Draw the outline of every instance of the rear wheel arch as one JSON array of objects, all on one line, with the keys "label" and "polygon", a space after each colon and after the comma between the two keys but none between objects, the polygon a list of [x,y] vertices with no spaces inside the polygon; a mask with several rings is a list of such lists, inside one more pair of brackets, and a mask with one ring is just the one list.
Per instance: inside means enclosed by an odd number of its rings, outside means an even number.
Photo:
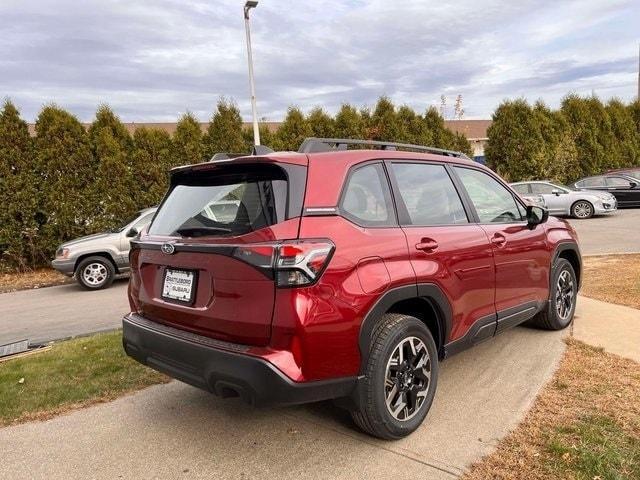
[{"label": "rear wheel arch", "polygon": [[451,329],[452,316],[451,307],[445,295],[436,284],[420,284],[399,287],[389,290],[383,294],[365,316],[360,328],[359,345],[361,356],[361,372],[367,362],[371,340],[384,315],[388,313],[397,313],[412,316],[421,320],[430,331],[436,344],[440,359],[444,357],[444,346],[448,340]]}]

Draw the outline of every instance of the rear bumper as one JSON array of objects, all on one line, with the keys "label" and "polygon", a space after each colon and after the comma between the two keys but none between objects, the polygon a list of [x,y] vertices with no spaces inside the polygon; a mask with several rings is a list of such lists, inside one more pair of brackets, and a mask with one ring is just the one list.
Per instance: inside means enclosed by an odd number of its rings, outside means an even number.
[{"label": "rear bumper", "polygon": [[179,380],[223,397],[239,396],[245,401],[256,406],[273,405],[292,405],[346,397],[354,391],[356,384],[356,377],[351,377],[309,382],[294,382],[266,360],[245,354],[249,347],[215,340],[156,323],[132,313],[123,318],[123,345],[126,353],[139,362]]}]

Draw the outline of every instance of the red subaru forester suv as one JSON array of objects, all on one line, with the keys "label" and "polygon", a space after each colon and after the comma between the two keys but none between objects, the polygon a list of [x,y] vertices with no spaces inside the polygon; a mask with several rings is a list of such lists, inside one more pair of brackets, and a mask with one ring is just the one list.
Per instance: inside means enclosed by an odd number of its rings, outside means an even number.
[{"label": "red subaru forester suv", "polygon": [[414,431],[426,417],[436,392],[439,361],[526,321],[545,329],[560,330],[572,322],[581,275],[581,259],[575,232],[566,222],[549,216],[542,208],[528,205],[493,172],[458,153],[419,146],[357,140],[309,138],[297,152],[262,153],[172,169],[170,188],[148,230],[132,243],[129,293],[131,312],[123,320],[123,343],[127,354],[142,363],[171,376],[224,397],[237,396],[254,405],[287,405],[331,399],[351,411],[356,424],[368,433],[386,439],[397,439]]}]

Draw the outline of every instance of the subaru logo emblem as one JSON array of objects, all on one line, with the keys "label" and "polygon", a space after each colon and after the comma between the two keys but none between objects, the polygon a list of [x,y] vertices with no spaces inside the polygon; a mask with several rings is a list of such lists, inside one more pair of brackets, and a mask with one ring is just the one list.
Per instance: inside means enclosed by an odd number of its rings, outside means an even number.
[{"label": "subaru logo emblem", "polygon": [[164,243],[161,247],[161,251],[166,254],[170,255],[174,253],[175,251],[175,246],[169,243]]}]

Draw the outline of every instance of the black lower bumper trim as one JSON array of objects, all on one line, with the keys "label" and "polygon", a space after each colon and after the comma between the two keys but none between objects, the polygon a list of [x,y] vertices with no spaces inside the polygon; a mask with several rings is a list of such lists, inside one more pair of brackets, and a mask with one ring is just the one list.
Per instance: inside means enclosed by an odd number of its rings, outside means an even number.
[{"label": "black lower bumper trim", "polygon": [[135,314],[129,314],[123,318],[123,345],[126,353],[137,361],[174,378],[224,397],[237,395],[247,402],[257,406],[272,405],[294,405],[350,396],[354,390],[357,382],[356,377],[346,377],[329,380],[306,382],[294,382],[269,362],[259,358],[214,347],[210,339],[181,331],[156,324],[157,328],[152,327],[153,323]]}]

